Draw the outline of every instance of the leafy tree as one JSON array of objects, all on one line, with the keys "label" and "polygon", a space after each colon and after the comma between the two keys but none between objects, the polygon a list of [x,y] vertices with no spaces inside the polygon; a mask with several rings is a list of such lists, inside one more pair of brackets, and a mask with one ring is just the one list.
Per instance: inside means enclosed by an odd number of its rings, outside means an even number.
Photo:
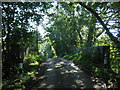
[{"label": "leafy tree", "polygon": [[24,2],[26,3],[18,2],[5,2],[3,3],[2,4],[2,23],[2,37],[3,59],[3,79],[6,78],[12,77],[15,73],[17,73],[18,66],[20,54],[19,48],[20,50],[20,46],[25,46],[26,49],[28,47],[35,43],[34,41],[33,30],[34,30],[30,25],[30,19],[33,23],[35,20],[38,25],[41,18],[42,20],[42,16],[36,9],[37,7],[41,7],[43,6],[39,3],[32,3]]},{"label": "leafy tree", "polygon": [[[107,24],[106,26],[104,22],[97,12],[93,9],[84,4],[85,3],[79,2],[79,4],[85,8],[93,14],[97,19],[106,31],[106,33],[117,46],[120,42],[118,40],[118,38],[117,38],[112,34],[107,26]],[[103,10],[101,14],[109,13],[107,11],[109,10],[110,10],[109,14],[110,12],[113,14],[110,15],[113,19],[112,15],[113,17],[113,15],[118,17],[118,8],[117,9],[113,6],[117,5],[118,6],[118,4],[114,3],[106,3],[108,4],[104,3],[107,5],[107,8],[106,12],[104,8],[106,8],[105,6],[102,7],[103,6],[99,3],[96,4],[95,2],[96,6],[97,5],[104,10],[104,12]],[[117,13],[116,15],[113,13]],[[115,20],[115,17],[114,18]],[[117,17],[117,19],[118,19],[118,18]],[[108,18],[108,20],[109,20],[109,19]],[[118,23],[119,23],[119,22],[118,21]],[[101,6],[101,7],[100,7],[100,6]]]},{"label": "leafy tree", "polygon": [[[53,42],[53,45],[56,51],[60,53],[63,53],[62,51],[66,51],[64,53],[65,53],[72,52],[70,51],[67,52],[67,50],[71,50],[66,48],[78,47],[83,45],[88,46],[94,46],[95,44],[95,42],[100,35],[105,32],[105,29],[101,27],[99,27],[100,24],[99,19],[94,17],[94,13],[93,15],[87,11],[86,10],[84,7],[80,7],[82,6],[81,3],[77,3],[69,2],[71,3],[63,2],[65,3],[61,2],[63,3],[57,3],[57,6],[54,8],[55,12],[51,14],[51,12],[48,16],[50,17],[51,25],[47,30],[49,33],[50,38]],[[88,5],[92,7],[96,12],[100,13],[103,20],[107,20],[104,22],[107,24],[109,24],[110,18],[114,16],[114,14],[112,11],[110,17],[107,17],[105,16],[107,12],[111,10],[111,7],[109,7],[113,4],[109,3],[103,3],[103,5],[99,3],[88,3]],[[70,42],[74,43],[75,44],[70,44]],[[112,35],[113,34],[109,31],[110,34]],[[114,36],[112,37],[116,38],[116,40],[118,39]],[[61,47],[61,48],[59,51],[58,48]],[[105,7],[106,5],[108,6],[107,8]],[[67,43],[63,42],[66,41]],[[64,46],[64,47],[61,46],[65,45]],[[69,41],[68,39],[69,37]]]}]

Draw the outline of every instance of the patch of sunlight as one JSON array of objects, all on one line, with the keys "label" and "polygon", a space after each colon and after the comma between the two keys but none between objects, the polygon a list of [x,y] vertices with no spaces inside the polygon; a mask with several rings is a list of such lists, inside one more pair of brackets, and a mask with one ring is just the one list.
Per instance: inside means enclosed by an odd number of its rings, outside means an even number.
[{"label": "patch of sunlight", "polygon": [[65,62],[60,62],[60,64],[65,64]]},{"label": "patch of sunlight", "polygon": [[56,63],[55,66],[60,66],[66,63],[64,62],[58,62],[60,63]]},{"label": "patch of sunlight", "polygon": [[63,74],[67,73],[65,74],[70,73],[77,73],[79,71],[75,70],[69,70],[71,71],[67,70],[65,72],[61,72],[61,74]]},{"label": "patch of sunlight", "polygon": [[42,83],[40,87],[41,88],[47,85],[45,84],[47,83]]},{"label": "patch of sunlight", "polygon": [[71,88],[77,88],[77,86],[76,85],[72,85]]},{"label": "patch of sunlight", "polygon": [[74,63],[71,63],[71,66],[74,67],[75,66]]},{"label": "patch of sunlight", "polygon": [[54,85],[50,85],[46,88],[54,88]]},{"label": "patch of sunlight", "polygon": [[67,71],[66,69],[65,73],[69,73],[68,69]]},{"label": "patch of sunlight", "polygon": [[38,74],[40,72],[35,72],[35,74]]},{"label": "patch of sunlight", "polygon": [[79,70],[79,68],[74,65],[76,64],[72,63],[71,62],[71,66],[77,70]]},{"label": "patch of sunlight", "polygon": [[39,65],[39,63],[37,61],[33,63],[30,63],[30,65],[34,66],[35,65]]},{"label": "patch of sunlight", "polygon": [[42,63],[41,66],[43,66],[49,63],[46,62],[44,63]]},{"label": "patch of sunlight", "polygon": [[79,68],[77,67],[74,68],[77,70],[79,70]]},{"label": "patch of sunlight", "polygon": [[61,72],[61,74],[66,74],[63,72]]},{"label": "patch of sunlight", "polygon": [[72,71],[68,71],[71,73],[78,72],[77,70],[70,70]]},{"label": "patch of sunlight", "polygon": [[55,66],[62,66],[60,65],[62,64],[59,63],[55,64]]},{"label": "patch of sunlight", "polygon": [[40,75],[39,79],[44,79],[48,77],[45,75],[41,76]]},{"label": "patch of sunlight", "polygon": [[49,71],[54,70],[51,68],[49,69],[46,70]]},{"label": "patch of sunlight", "polygon": [[99,88],[99,85],[94,85],[93,87],[95,88]]},{"label": "patch of sunlight", "polygon": [[78,80],[74,81],[78,84],[80,84],[84,82],[81,80]]},{"label": "patch of sunlight", "polygon": [[34,70],[33,72],[29,72],[26,74],[30,75],[34,74]]},{"label": "patch of sunlight", "polygon": [[63,66],[67,64],[64,62],[60,62],[55,64],[55,68],[63,67]]},{"label": "patch of sunlight", "polygon": [[84,84],[82,80],[75,80],[76,84],[82,87],[81,88],[81,89],[85,89],[86,88],[85,83]]},{"label": "patch of sunlight", "polygon": [[47,63],[50,64],[52,64],[52,62]]}]

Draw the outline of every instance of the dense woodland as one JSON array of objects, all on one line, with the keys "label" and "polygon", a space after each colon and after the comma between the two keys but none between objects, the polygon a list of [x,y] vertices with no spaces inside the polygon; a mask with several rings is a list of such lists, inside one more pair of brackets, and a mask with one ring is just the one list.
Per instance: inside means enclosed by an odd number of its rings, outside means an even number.
[{"label": "dense woodland", "polygon": [[[120,19],[119,21],[120,15],[120,4],[117,2],[102,2],[104,3],[96,2],[38,2],[34,3],[28,2],[2,2],[2,65],[3,87],[11,87],[16,86],[21,84],[25,85],[29,82],[31,77],[33,77],[36,73],[40,63],[42,63],[45,59],[50,58],[56,58],[60,57],[72,60],[76,63],[86,68],[89,68],[90,72],[94,73],[94,75],[100,78],[107,79],[107,82],[109,85],[113,85],[117,87],[120,85],[120,41]],[[107,77],[103,77],[103,72],[102,61],[98,58],[100,51],[98,50],[99,46],[109,46],[109,66],[107,74],[106,72]],[[19,67],[20,59],[24,60],[23,61],[23,78],[22,82],[18,81],[19,79]],[[45,34],[43,35],[39,32],[37,28],[40,24],[43,28],[44,26]],[[18,82],[13,85],[11,85],[15,82]],[[31,25],[32,22],[35,25]]]}]

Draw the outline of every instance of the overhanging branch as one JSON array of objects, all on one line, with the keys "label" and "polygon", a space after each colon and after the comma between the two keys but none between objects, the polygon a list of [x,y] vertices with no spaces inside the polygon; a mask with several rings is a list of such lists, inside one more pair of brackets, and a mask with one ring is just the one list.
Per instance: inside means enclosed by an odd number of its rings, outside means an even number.
[{"label": "overhanging branch", "polygon": [[79,2],[80,5],[85,8],[93,14],[97,19],[106,31],[106,33],[110,38],[113,42],[117,44],[120,43],[117,39],[117,38],[113,36],[113,35],[109,30],[102,20],[98,14],[99,13],[97,13],[91,8],[90,8],[83,3],[81,2]]}]

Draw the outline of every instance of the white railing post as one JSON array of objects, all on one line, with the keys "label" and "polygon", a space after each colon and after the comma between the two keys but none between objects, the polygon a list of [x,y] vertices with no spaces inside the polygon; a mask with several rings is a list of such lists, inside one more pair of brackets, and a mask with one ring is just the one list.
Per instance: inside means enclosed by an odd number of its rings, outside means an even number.
[{"label": "white railing post", "polygon": [[20,57],[19,68],[19,72],[20,76],[19,77],[21,81],[23,77],[23,63],[24,55],[24,51],[25,47],[24,46],[20,46]]},{"label": "white railing post", "polygon": [[107,70],[107,56],[105,52],[104,59],[104,71],[106,74]]},{"label": "white railing post", "polygon": [[20,58],[19,67],[19,72],[20,76],[19,77],[21,81],[23,77],[23,72],[22,74],[23,68],[23,60],[24,59]]}]

